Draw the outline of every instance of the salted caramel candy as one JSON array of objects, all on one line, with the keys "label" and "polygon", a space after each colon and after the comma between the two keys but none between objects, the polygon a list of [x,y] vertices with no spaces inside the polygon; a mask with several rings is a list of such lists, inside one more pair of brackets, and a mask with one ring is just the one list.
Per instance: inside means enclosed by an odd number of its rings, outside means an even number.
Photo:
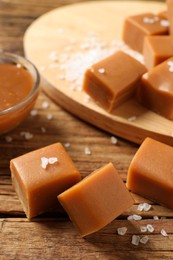
[{"label": "salted caramel candy", "polygon": [[159,12],[157,15],[163,19],[168,20],[168,11],[166,10]]},{"label": "salted caramel candy", "polygon": [[149,70],[155,66],[161,63],[167,59],[173,56],[173,36],[146,36],[144,42],[144,46],[143,50],[144,60],[145,64],[148,69]]},{"label": "salted caramel candy", "polygon": [[151,13],[145,13],[141,14],[127,17],[124,22],[123,31],[122,37],[125,43],[131,47],[133,49],[141,53],[142,53],[143,49],[143,44],[145,36],[154,35],[164,35],[168,34],[169,26],[169,25],[168,21],[158,16]]},{"label": "salted caramel candy", "polygon": [[166,206],[169,208],[173,209],[173,198],[172,200],[173,194],[173,147],[167,145],[157,141],[150,138],[146,138],[136,153],[132,160],[128,170],[127,183],[127,188],[133,192]]},{"label": "salted caramel candy", "polygon": [[108,163],[108,164],[97,170],[92,173],[81,181],[58,196],[59,201],[67,212],[70,218],[74,224],[77,228],[81,236],[85,236],[97,231],[105,226],[112,221],[126,210],[133,204],[133,200],[130,194],[125,185],[121,179],[112,163]]},{"label": "salted caramel candy", "polygon": [[25,212],[28,219],[30,219],[42,213],[51,209],[57,205],[57,195],[59,194],[79,181],[80,181],[80,174],[69,156],[63,146],[59,143],[55,143],[46,147],[33,151],[18,157],[11,160],[10,165],[12,180],[13,185]]},{"label": "salted caramel candy", "polygon": [[173,57],[171,57],[171,58],[156,66],[142,76],[141,82],[142,82],[138,89],[137,93],[137,97],[139,101],[140,102],[145,106],[156,113],[157,113],[171,120],[173,119]]},{"label": "salted caramel candy", "polygon": [[169,31],[172,36],[173,32],[173,1],[171,0],[167,0],[166,3],[167,5],[168,19],[170,23],[170,30]]},{"label": "salted caramel candy", "polygon": [[114,54],[100,61],[87,70],[84,77],[83,86],[83,90],[90,96],[91,96],[96,103],[106,110],[111,113],[116,109],[116,107],[120,105],[134,95],[140,79],[142,75],[146,72],[146,67],[138,61],[132,57],[121,51],[119,51]]}]

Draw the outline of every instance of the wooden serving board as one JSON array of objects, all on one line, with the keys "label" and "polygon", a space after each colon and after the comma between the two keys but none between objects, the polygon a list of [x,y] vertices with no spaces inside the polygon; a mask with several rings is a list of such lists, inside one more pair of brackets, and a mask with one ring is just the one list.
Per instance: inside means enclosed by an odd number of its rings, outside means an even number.
[{"label": "wooden serving board", "polygon": [[[55,101],[61,106],[70,112],[84,120],[108,132],[140,144],[145,137],[149,136],[166,143],[173,145],[173,122],[162,117],[146,109],[133,100],[129,101],[118,108],[114,115],[108,113],[91,101],[86,102],[85,97],[87,95],[75,87],[73,80],[66,76],[71,69],[70,77],[78,72],[80,65],[73,64],[75,55],[79,55],[78,60],[83,62],[82,67],[85,62],[86,57],[90,53],[92,44],[92,51],[99,46],[102,52],[105,50],[110,50],[116,46],[116,48],[124,48],[123,46],[117,47],[117,40],[121,39],[122,28],[125,17],[134,14],[145,12],[152,12],[157,13],[166,9],[166,5],[163,3],[148,1],[106,1],[94,2],[95,1],[70,5],[50,11],[39,18],[28,28],[24,36],[24,48],[25,54],[38,68],[42,77],[44,91]],[[62,68],[63,64],[68,65],[68,70]],[[77,73],[75,80],[79,77]]]}]

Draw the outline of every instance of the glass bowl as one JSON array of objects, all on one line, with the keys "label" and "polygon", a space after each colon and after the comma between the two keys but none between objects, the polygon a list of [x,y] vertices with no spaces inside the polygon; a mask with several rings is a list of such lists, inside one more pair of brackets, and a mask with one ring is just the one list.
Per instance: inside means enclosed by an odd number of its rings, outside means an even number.
[{"label": "glass bowl", "polygon": [[[38,96],[40,85],[40,77],[38,71],[34,65],[30,61],[23,57],[18,55],[5,52],[0,52],[0,62],[1,76],[3,77],[3,70],[4,65],[6,66],[11,66],[15,70],[20,68],[22,72],[30,79],[30,88],[28,91],[28,93],[14,104],[10,105],[7,107],[0,107],[0,134],[6,133],[6,132],[10,131],[18,126],[26,117],[30,111],[33,107]],[[6,86],[6,91],[1,83],[1,89],[0,101],[1,105],[5,99],[8,103],[9,92],[5,83],[4,86]],[[16,93],[22,92],[15,80],[14,81],[14,87],[12,84],[12,92],[11,97]],[[8,84],[8,79],[12,81],[12,75],[10,70],[6,80]],[[5,96],[4,100],[2,100],[2,96]],[[18,75],[19,81],[22,80]],[[15,68],[11,65],[16,65]],[[24,86],[21,87],[24,89]],[[18,74],[22,75],[22,73]],[[2,80],[0,77],[0,81]],[[11,64],[7,65],[4,64]]]}]

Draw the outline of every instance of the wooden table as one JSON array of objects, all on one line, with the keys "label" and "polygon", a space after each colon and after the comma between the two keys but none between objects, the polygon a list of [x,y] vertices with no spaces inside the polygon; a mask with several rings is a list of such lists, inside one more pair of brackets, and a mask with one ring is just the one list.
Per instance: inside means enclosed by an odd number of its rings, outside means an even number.
[{"label": "wooden table", "polygon": [[[125,140],[118,138],[118,143],[114,146],[110,140],[111,135],[96,128],[84,122],[65,111],[54,103],[43,93],[41,93],[35,107],[39,111],[36,117],[29,116],[19,127],[7,135],[0,136],[0,259],[51,259],[158,259],[173,259],[173,211],[148,201],[148,202],[152,204],[152,209],[147,212],[139,212],[137,209],[139,203],[147,201],[136,195],[132,195],[135,199],[135,203],[132,208],[125,212],[117,219],[100,231],[85,238],[81,238],[65,213],[61,210],[48,213],[36,218],[32,222],[27,220],[23,211],[20,203],[12,187],[9,166],[10,159],[22,154],[58,141],[64,144],[69,143],[70,145],[67,149],[82,175],[84,177],[94,170],[111,161],[116,167],[122,179],[126,181],[127,172],[130,162],[138,148],[138,146]],[[64,5],[82,1],[69,0],[63,1],[49,0],[51,1],[41,0],[37,1],[33,0],[24,1],[20,0],[0,0],[0,48],[6,51],[23,54],[23,34],[32,21],[42,14],[54,8]],[[141,234],[140,227],[148,224],[152,224],[154,228],[154,233],[147,233],[149,240],[147,244],[141,244],[137,246],[132,245],[131,240],[133,234],[142,236],[146,233]],[[128,221],[127,217],[133,214],[138,214],[142,216],[142,220],[138,221]],[[117,235],[117,228],[124,226],[128,228],[127,234],[123,236]],[[24,131],[28,131],[33,134],[33,138],[27,141],[20,133]],[[92,152],[91,156],[84,153],[85,147],[89,147]],[[162,236],[160,232],[162,228],[167,231],[168,237]],[[47,101],[50,106],[46,109],[42,108],[43,101]],[[47,117],[48,112],[53,115],[53,119],[48,121]],[[12,137],[12,141],[8,142],[5,138],[8,136]],[[153,220],[153,216],[159,216],[159,220]],[[47,131],[43,133],[43,127]]]}]

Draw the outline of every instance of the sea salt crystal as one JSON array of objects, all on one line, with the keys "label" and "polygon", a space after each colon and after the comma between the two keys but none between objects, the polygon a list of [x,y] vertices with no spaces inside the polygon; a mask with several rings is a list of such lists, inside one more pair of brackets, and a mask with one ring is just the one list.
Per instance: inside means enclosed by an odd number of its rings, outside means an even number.
[{"label": "sea salt crystal", "polygon": [[53,115],[50,113],[47,114],[47,119],[50,120],[54,119],[53,118]]},{"label": "sea salt crystal", "polygon": [[83,101],[85,102],[83,103],[88,103],[90,100],[90,96],[86,95],[85,94]]},{"label": "sea salt crystal", "polygon": [[40,69],[40,71],[45,71],[46,67],[45,66],[41,66]]},{"label": "sea salt crystal", "polygon": [[37,109],[33,109],[30,111],[30,115],[33,116],[33,117],[38,115],[38,110]]},{"label": "sea salt crystal", "polygon": [[86,155],[91,155],[91,151],[89,147],[85,147],[84,151]]},{"label": "sea salt crystal", "polygon": [[12,143],[13,138],[10,136],[6,136],[5,138],[6,142],[10,143],[11,141]]},{"label": "sea salt crystal", "polygon": [[153,216],[154,221],[155,220],[159,220],[159,217],[157,216]]},{"label": "sea salt crystal", "polygon": [[141,226],[140,229],[141,232],[144,233],[142,232],[147,232],[147,227],[145,226]]},{"label": "sea salt crystal", "polygon": [[164,27],[168,27],[170,24],[168,20],[164,20],[164,19],[160,21],[160,25]]},{"label": "sea salt crystal", "polygon": [[17,68],[21,68],[23,66],[19,63],[17,63],[16,66]]},{"label": "sea salt crystal", "polygon": [[147,231],[151,233],[154,232],[154,228],[151,224],[147,224],[146,228],[147,226]]},{"label": "sea salt crystal", "polygon": [[44,157],[41,157],[41,166],[43,169],[47,169],[46,168],[49,162],[48,158]]},{"label": "sea salt crystal", "polygon": [[142,211],[149,211],[151,209],[151,205],[147,203],[140,203],[138,206],[137,210]]},{"label": "sea salt crystal", "polygon": [[53,164],[57,162],[58,162],[58,158],[56,157],[52,157],[48,158],[44,157],[41,157],[41,166],[43,169],[47,169],[46,168],[48,164]]},{"label": "sea salt crystal", "polygon": [[116,137],[112,136],[111,136],[110,140],[112,144],[117,144],[118,140]]},{"label": "sea salt crystal", "polygon": [[140,243],[145,244],[148,242],[149,238],[148,236],[142,236],[144,237],[140,238]]},{"label": "sea salt crystal", "polygon": [[128,118],[129,123],[130,122],[134,122],[137,118],[136,116],[132,116]]},{"label": "sea salt crystal", "polygon": [[127,217],[129,218],[126,219],[131,220],[141,220],[143,218],[141,216],[134,214]]},{"label": "sea salt crystal", "polygon": [[105,69],[103,68],[99,68],[98,71],[100,74],[104,74],[105,73]]},{"label": "sea salt crystal", "polygon": [[167,232],[163,229],[161,229],[161,235],[167,237],[168,236]]},{"label": "sea salt crystal", "polygon": [[133,235],[132,238],[131,243],[134,245],[138,246],[140,241],[140,237],[136,235]]},{"label": "sea salt crystal", "polygon": [[58,158],[56,157],[50,157],[48,160],[49,165],[50,164],[53,164],[57,162],[58,162]]},{"label": "sea salt crystal", "polygon": [[122,228],[118,228],[117,231],[119,235],[125,235],[127,231],[127,228],[125,227],[120,227]]},{"label": "sea salt crystal", "polygon": [[25,131],[19,133],[21,134],[19,135],[24,136],[25,139],[28,140],[32,139],[33,138],[33,134],[29,132],[23,132]]},{"label": "sea salt crystal", "polygon": [[47,132],[46,131],[45,127],[41,127],[42,134],[43,133]]},{"label": "sea salt crystal", "polygon": [[70,143],[68,142],[64,144],[65,149],[66,148],[69,148],[70,147]]},{"label": "sea salt crystal", "polygon": [[49,103],[47,101],[43,101],[42,106],[43,109],[47,109],[49,107]]}]

